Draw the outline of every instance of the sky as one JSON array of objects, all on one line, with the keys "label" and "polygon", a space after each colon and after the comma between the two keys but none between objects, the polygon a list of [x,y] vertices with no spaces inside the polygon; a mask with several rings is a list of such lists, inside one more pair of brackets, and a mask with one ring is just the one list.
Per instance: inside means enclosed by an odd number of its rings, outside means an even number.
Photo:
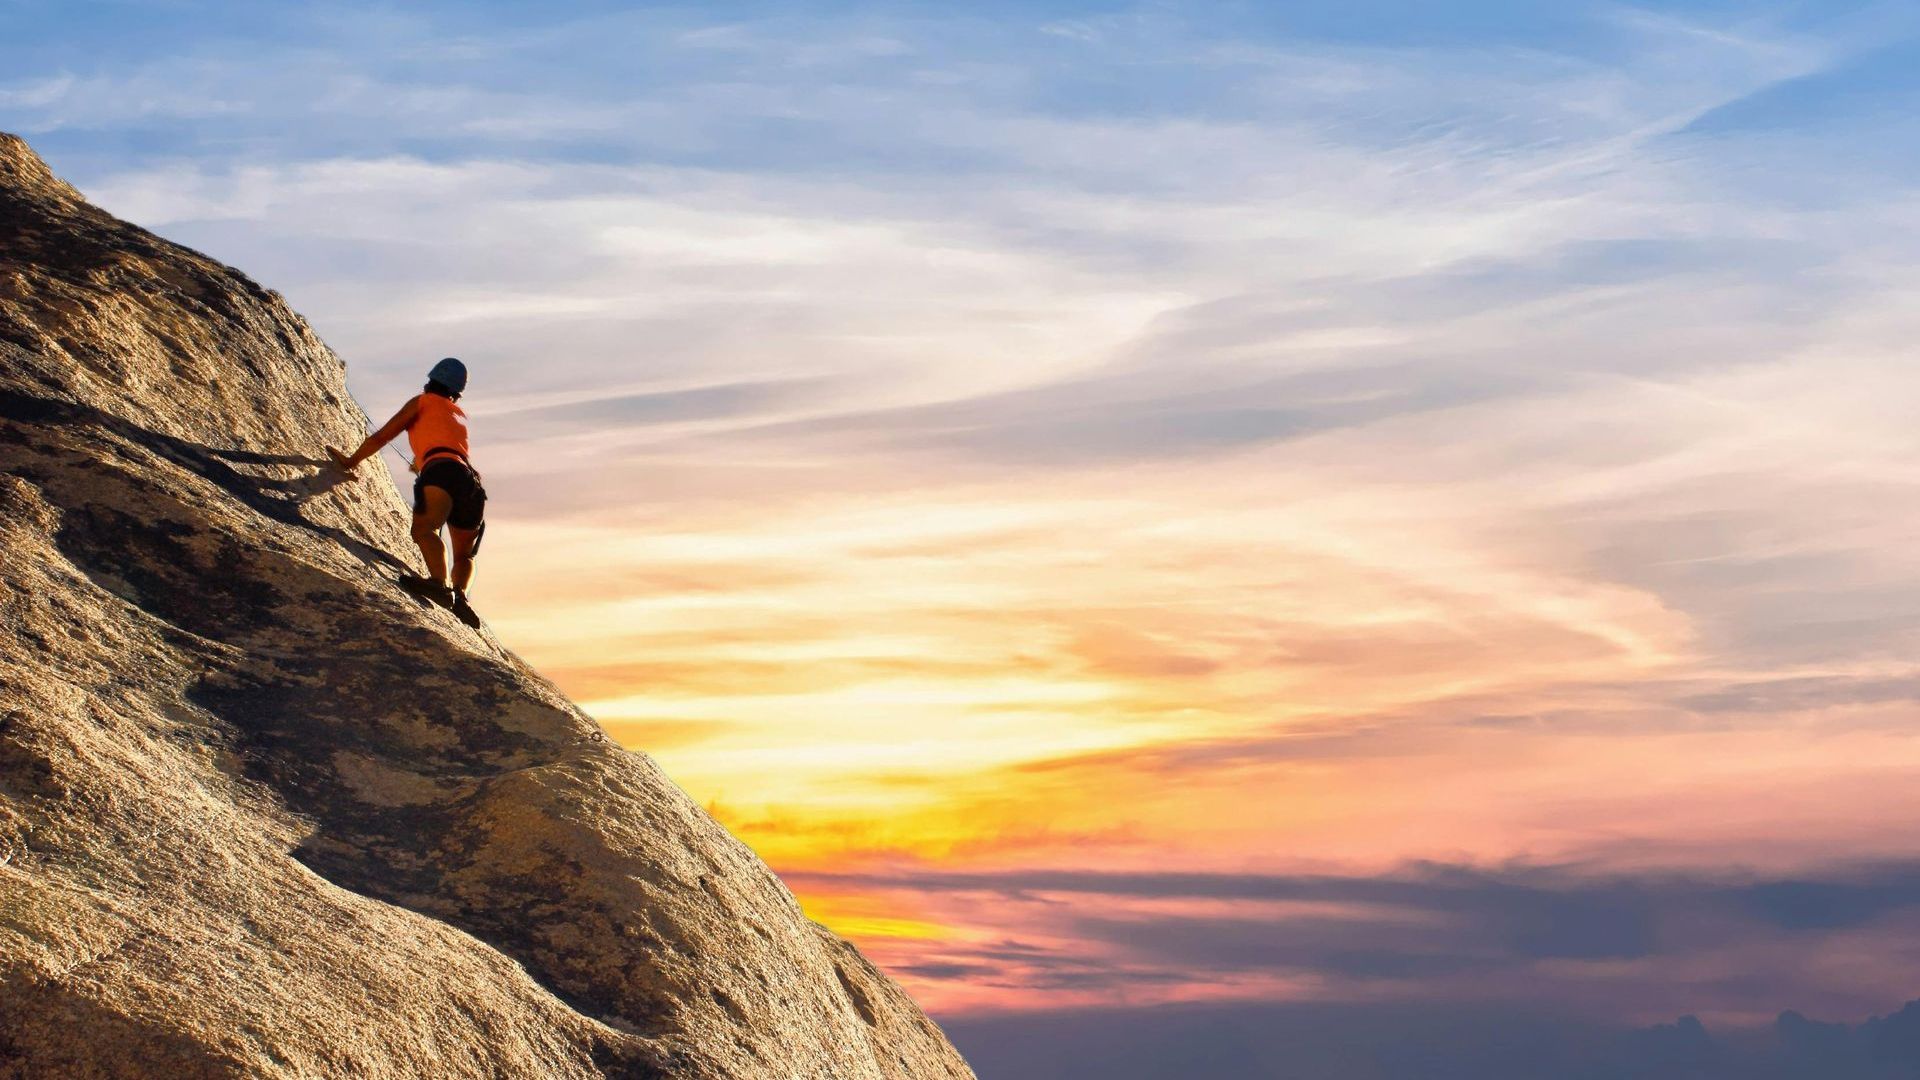
[{"label": "sky", "polygon": [[1461,1075],[1539,1075],[1551,1054],[1791,1054],[1893,1029],[1785,1027],[1891,1016],[1920,992],[1920,739],[1920,488],[1914,290],[1920,283],[1920,5],[1855,2],[1078,4],[285,4],[0,0],[0,117],[100,206],[237,266],[286,296],[345,360],[359,401],[382,420],[443,354],[466,359],[476,458],[493,497],[474,599],[497,633],[629,746],[646,751],[782,873],[811,914],[856,940],[942,1021],[987,1076],[1184,1076],[1423,1076],[1498,1043],[1537,1055]]}]

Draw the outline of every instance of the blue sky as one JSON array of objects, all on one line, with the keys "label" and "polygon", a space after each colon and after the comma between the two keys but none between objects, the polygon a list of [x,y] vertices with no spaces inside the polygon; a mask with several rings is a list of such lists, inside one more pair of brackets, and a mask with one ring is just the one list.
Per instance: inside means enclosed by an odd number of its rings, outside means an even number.
[{"label": "blue sky", "polygon": [[[1837,204],[1852,211],[1895,182],[1910,152],[1887,132],[1901,122],[1903,14],[1889,7],[1814,5],[1221,5],[1206,8],[986,5],[965,10],[892,6],[548,7],[536,18],[514,5],[277,8],[239,5],[7,3],[7,120],[109,200],[220,254],[228,233],[296,230],[247,261],[255,274],[293,287],[339,270],[486,290],[500,283],[462,244],[477,187],[512,204],[688,192],[793,217],[933,228],[936,242],[1006,251],[1081,277],[1087,297],[1169,289],[1204,295],[1212,273],[1329,278],[1375,295],[1434,285],[1396,273],[1410,259],[1448,259],[1462,295],[1663,273],[1738,272],[1761,260],[1777,282],[1826,260],[1820,237],[1721,227],[1702,204],[1803,216]],[[384,206],[418,225],[392,230],[377,258],[317,223],[256,219],[301,186],[386,185]],[[330,332],[369,374],[388,363],[388,325]],[[561,244],[536,271],[572,287],[601,270]],[[1403,229],[1403,235],[1338,244],[1292,234],[1322,227]],[[1291,231],[1278,221],[1236,244],[1225,218],[1315,216]],[[1850,159],[1846,176],[1807,165],[1833,145]],[[1552,214],[1591,205],[1590,236]],[[1662,211],[1637,185],[1659,185],[1672,221],[1643,220]],[[333,312],[310,296],[303,306],[326,326]]]},{"label": "blue sky", "polygon": [[[1469,3],[804,5],[0,3],[0,118],[102,206],[234,264],[285,294],[347,361],[361,402],[383,413],[444,353],[468,358],[499,528],[481,594],[503,635],[803,882],[883,897],[958,932],[931,945],[862,940],[1001,1063],[1033,1014],[1072,1010],[1060,1047],[1135,1009],[1181,1004],[1169,1045],[1302,1007],[1343,1009],[1334,1075],[1364,1037],[1443,999],[1488,1023],[1522,1000],[1541,1039],[1589,1039],[1693,1011],[1726,1029],[1799,1007],[1842,1021],[1895,1010],[1918,990],[1909,822],[1919,786],[1920,574],[1915,286],[1920,285],[1920,7],[1909,3]],[[1548,898],[1553,935],[1631,934],[1613,955],[1572,957],[1499,938],[1514,901]],[[1864,900],[1837,923],[1755,913],[1753,901],[1805,888]],[[1416,924],[1398,966],[1364,949],[1383,892]],[[1313,925],[1283,914],[1301,881],[1360,914]],[[1044,804],[1053,834],[1031,836],[995,815]],[[1139,887],[1144,869],[1194,875],[1194,895]]]}]

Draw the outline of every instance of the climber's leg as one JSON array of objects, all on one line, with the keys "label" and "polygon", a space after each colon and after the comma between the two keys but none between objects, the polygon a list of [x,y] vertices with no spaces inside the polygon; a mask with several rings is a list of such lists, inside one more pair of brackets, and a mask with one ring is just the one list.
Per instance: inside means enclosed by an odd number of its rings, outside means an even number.
[{"label": "climber's leg", "polygon": [[452,510],[453,502],[451,494],[438,486],[416,486],[416,503],[411,534],[420,549],[430,577],[436,584],[445,587],[448,578],[445,550],[439,533]]},{"label": "climber's leg", "polygon": [[451,586],[457,593],[466,593],[474,571],[473,555],[478,543],[479,530],[458,528],[450,525],[447,530],[453,557],[451,576]]}]

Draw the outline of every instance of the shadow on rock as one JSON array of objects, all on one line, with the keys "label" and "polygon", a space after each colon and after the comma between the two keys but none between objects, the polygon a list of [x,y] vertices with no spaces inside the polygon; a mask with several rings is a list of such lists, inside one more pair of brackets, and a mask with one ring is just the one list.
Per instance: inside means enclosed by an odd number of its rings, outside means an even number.
[{"label": "shadow on rock", "polygon": [[[301,505],[344,484],[348,479],[323,458],[210,447],[160,432],[93,406],[24,394],[17,391],[0,389],[0,417],[28,424],[77,427],[93,426],[167,458],[207,478],[251,509],[274,520],[312,532],[343,547],[366,564],[384,566],[397,572],[410,572],[412,568],[400,558],[338,528],[313,522],[300,512]],[[305,466],[317,469],[311,476],[289,479],[251,476],[236,469],[235,465]]]}]

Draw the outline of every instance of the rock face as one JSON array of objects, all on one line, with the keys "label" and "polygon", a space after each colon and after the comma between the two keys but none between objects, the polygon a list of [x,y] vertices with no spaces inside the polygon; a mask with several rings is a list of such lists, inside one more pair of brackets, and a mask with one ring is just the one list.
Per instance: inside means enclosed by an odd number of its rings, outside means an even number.
[{"label": "rock face", "polygon": [[853,948],[806,919],[773,873],[640,755],[619,748],[549,684],[491,639],[402,594],[390,581],[414,553],[401,500],[377,468],[343,481],[320,466],[322,445],[351,446],[365,430],[336,358],[280,299],[233,270],[91,208],[17,139],[0,134],[0,1077],[406,1077],[971,1078],[936,1026]]}]

